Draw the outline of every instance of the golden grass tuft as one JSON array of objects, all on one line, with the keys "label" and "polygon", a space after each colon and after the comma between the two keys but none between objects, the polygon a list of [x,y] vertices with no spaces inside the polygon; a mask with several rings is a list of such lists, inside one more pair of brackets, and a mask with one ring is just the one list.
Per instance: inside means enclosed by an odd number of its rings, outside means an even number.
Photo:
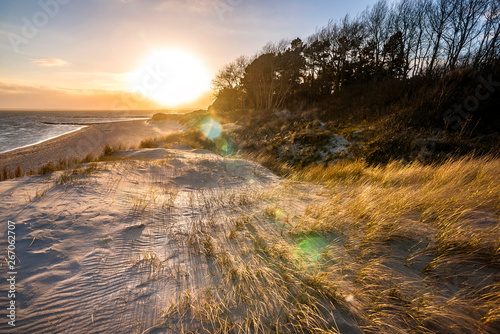
[{"label": "golden grass tuft", "polygon": [[447,332],[451,333],[476,332],[490,333],[500,322],[500,317],[490,302],[500,300],[497,281],[500,267],[500,226],[499,222],[500,204],[500,159],[488,157],[466,157],[456,161],[450,160],[442,164],[433,166],[415,163],[406,165],[395,162],[382,166],[368,166],[360,161],[339,163],[333,166],[312,166],[294,174],[294,180],[320,183],[328,189],[329,198],[308,208],[294,230],[296,234],[315,233],[335,236],[342,241],[344,250],[354,261],[348,270],[355,288],[359,290],[363,328],[368,332]]}]

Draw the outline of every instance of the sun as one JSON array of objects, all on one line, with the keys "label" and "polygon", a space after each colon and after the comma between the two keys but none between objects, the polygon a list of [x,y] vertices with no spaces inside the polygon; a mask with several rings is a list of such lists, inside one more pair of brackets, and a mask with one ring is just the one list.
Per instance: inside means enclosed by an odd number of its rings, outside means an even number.
[{"label": "sun", "polygon": [[154,51],[139,67],[136,71],[132,73],[131,84],[131,90],[134,92],[151,99],[167,107],[174,107],[191,102],[200,97],[210,89],[210,78],[205,67],[199,59],[190,53],[183,50],[171,49],[167,50]]}]

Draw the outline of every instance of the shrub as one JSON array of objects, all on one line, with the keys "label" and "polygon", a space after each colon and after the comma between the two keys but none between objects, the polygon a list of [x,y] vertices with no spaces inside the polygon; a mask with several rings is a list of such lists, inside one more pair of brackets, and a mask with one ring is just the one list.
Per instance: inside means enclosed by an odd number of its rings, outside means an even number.
[{"label": "shrub", "polygon": [[106,156],[110,155],[116,151],[108,144],[106,144],[103,150],[102,155],[102,156]]},{"label": "shrub", "polygon": [[21,177],[23,174],[22,168],[18,165],[15,170],[14,175],[17,179],[17,177]]},{"label": "shrub", "polygon": [[48,162],[39,168],[38,173],[40,175],[44,175],[49,174],[55,171],[56,169],[54,165],[50,162]]},{"label": "shrub", "polygon": [[153,139],[149,139],[141,141],[139,148],[157,148],[158,146],[158,139],[156,138],[151,138]]}]

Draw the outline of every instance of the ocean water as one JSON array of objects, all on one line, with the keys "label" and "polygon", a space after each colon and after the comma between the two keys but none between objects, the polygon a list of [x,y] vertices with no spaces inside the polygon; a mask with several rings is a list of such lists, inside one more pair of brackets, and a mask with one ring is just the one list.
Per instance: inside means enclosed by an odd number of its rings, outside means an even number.
[{"label": "ocean water", "polygon": [[0,110],[0,153],[11,151],[16,149],[33,145],[76,131],[91,124],[131,120],[146,119],[155,113],[151,111],[48,111],[4,111]]}]

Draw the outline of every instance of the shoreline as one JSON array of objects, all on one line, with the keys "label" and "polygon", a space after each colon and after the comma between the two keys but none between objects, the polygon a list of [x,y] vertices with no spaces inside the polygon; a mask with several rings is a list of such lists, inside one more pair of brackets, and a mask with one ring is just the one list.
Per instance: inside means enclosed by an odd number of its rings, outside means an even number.
[{"label": "shoreline", "polygon": [[[89,127],[95,124],[90,124],[86,125],[80,125],[82,126],[80,128],[72,130],[66,133],[59,135],[46,139],[40,141],[35,143],[26,145],[12,149],[2,152],[0,152],[0,156],[5,153],[8,153],[27,148],[41,144],[45,143],[58,138],[77,132]],[[74,125],[79,125],[81,124],[71,124]]]},{"label": "shoreline", "polygon": [[145,121],[151,119],[149,118],[143,117],[145,118],[139,118],[135,117],[129,119],[121,118],[117,120],[110,120],[95,122],[66,122],[62,123],[60,122],[40,121],[39,122],[43,124],[54,125],[60,125],[87,126],[101,124],[113,123],[124,122],[136,121],[140,121],[144,120]]},{"label": "shoreline", "polygon": [[108,144],[112,146],[121,146],[125,148],[138,146],[142,140],[165,135],[182,130],[182,126],[177,122],[171,121],[132,120],[134,121],[123,121],[91,124],[78,130],[32,145],[5,152],[0,154],[0,168],[7,167],[8,170],[14,170],[19,165],[23,171],[32,170],[36,172],[41,166],[49,162],[53,163],[63,159],[74,158],[82,158],[91,153],[97,156],[101,154],[104,146]]}]

